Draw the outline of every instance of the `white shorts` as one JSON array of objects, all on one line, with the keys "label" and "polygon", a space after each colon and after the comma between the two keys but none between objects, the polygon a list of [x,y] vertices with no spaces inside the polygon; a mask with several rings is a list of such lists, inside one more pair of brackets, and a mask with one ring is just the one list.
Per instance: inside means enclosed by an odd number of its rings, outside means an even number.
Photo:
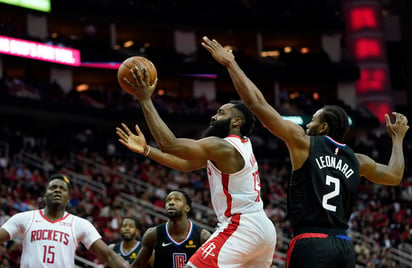
[{"label": "white shorts", "polygon": [[269,268],[272,264],[276,243],[276,231],[274,225],[266,215],[264,211],[248,214],[240,214],[234,215],[223,222],[219,224],[218,228],[206,242],[196,252],[189,260],[188,264],[196,268],[242,268],[246,267],[251,268]]}]

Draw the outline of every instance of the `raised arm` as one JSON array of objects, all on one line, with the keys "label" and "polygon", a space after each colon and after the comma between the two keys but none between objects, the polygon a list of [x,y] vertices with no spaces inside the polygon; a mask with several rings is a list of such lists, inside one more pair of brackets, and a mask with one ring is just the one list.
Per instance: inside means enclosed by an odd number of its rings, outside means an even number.
[{"label": "raised arm", "polygon": [[387,165],[375,162],[373,159],[363,154],[356,154],[357,157],[360,163],[360,175],[363,176],[369,180],[376,183],[388,185],[399,185],[403,177],[405,167],[405,163],[403,151],[403,140],[408,129],[409,129],[407,117],[402,114],[394,112],[392,113],[395,117],[395,121],[392,125],[389,115],[385,113],[386,125],[387,131],[392,140],[392,150],[390,159]]},{"label": "raised arm", "polygon": [[[157,81],[151,86],[147,74],[147,68],[140,69],[137,65],[136,69],[132,69],[131,71],[135,79],[132,83],[126,80],[124,81],[134,88],[134,95],[139,101],[145,117],[148,126],[161,151],[167,153],[177,156],[179,158],[191,161],[195,161],[197,166],[202,162],[202,166],[206,166],[206,160],[213,160],[220,169],[224,172],[233,172],[239,169],[231,170],[231,163],[226,159],[232,159],[232,157],[239,153],[227,142],[222,139],[215,137],[209,137],[198,140],[183,138],[176,138],[175,136],[159,115],[152,102],[151,95],[156,87]],[[166,156],[157,154],[158,153],[155,149],[151,157],[156,158],[164,162]],[[220,166],[219,163],[222,163],[226,166]]]},{"label": "raised arm", "polygon": [[[272,133],[289,144],[293,145],[293,139],[296,138],[300,139],[305,134],[303,128],[288,120],[284,120],[281,116],[265,99],[262,93],[250,79],[246,75],[237,63],[231,50],[224,49],[215,39],[211,40],[207,37],[203,37],[202,46],[209,51],[216,61],[225,66],[238,93],[244,102],[249,108]],[[296,136],[292,134],[298,134]]]},{"label": "raised arm", "polygon": [[287,144],[291,157],[292,167],[294,170],[300,167],[307,158],[308,150],[310,143],[310,139],[302,127],[289,120],[283,119],[281,115],[266,101],[262,93],[250,79],[246,75],[237,63],[231,50],[226,50],[215,40],[210,40],[206,37],[203,37],[202,46],[211,53],[215,60],[225,66],[239,95],[252,112],[256,115],[265,127],[273,134],[282,140]]}]

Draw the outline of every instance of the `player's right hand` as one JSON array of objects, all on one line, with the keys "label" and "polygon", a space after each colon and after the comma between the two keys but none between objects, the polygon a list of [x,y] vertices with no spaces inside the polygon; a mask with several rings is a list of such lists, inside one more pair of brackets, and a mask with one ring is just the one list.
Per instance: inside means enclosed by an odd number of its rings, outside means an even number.
[{"label": "player's right hand", "polygon": [[204,36],[202,39],[203,41],[201,44],[205,49],[211,53],[211,54],[215,59],[217,61],[221,64],[225,66],[226,66],[232,62],[233,62],[235,58],[233,54],[232,50],[228,50],[224,48],[221,44],[214,39],[210,40],[208,37]]}]

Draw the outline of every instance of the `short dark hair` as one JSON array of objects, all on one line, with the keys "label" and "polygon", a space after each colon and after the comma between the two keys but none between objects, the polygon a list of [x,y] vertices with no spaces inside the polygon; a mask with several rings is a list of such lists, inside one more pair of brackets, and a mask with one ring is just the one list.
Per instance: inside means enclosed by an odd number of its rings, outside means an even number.
[{"label": "short dark hair", "polygon": [[255,125],[256,119],[255,115],[254,115],[242,101],[238,100],[232,100],[228,103],[234,104],[233,108],[240,112],[243,121],[241,125],[240,130],[242,136],[248,136],[252,131]]},{"label": "short dark hair", "polygon": [[179,189],[176,189],[169,192],[178,192],[180,193],[185,197],[187,205],[188,205],[190,209],[188,213],[187,213],[189,217],[192,213],[192,200],[190,196],[184,191]]},{"label": "short dark hair", "polygon": [[325,122],[329,124],[329,129],[328,136],[339,142],[342,142],[345,136],[349,130],[349,122],[348,115],[345,110],[340,107],[336,105],[327,105],[323,107],[322,112],[319,117],[321,122]]},{"label": "short dark hair", "polygon": [[71,188],[71,180],[67,175],[61,174],[54,174],[50,176],[48,180],[48,184],[53,180],[58,179],[63,181],[67,184],[69,191]]},{"label": "short dark hair", "polygon": [[135,223],[135,227],[140,230],[141,230],[141,225],[137,218],[133,216],[124,216],[122,219],[121,226],[125,220],[128,219],[132,220]]}]

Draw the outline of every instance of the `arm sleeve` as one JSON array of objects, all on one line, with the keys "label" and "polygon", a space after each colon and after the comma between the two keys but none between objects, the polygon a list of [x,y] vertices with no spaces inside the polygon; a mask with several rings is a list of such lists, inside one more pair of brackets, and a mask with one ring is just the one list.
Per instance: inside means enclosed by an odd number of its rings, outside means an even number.
[{"label": "arm sleeve", "polygon": [[10,240],[21,234],[23,235],[26,229],[32,221],[34,211],[28,211],[26,212],[18,213],[14,215],[1,226],[4,230],[8,232],[10,236]]},{"label": "arm sleeve", "polygon": [[88,250],[95,241],[102,238],[101,236],[96,229],[92,224],[92,223],[85,219],[78,217],[76,217],[76,230],[75,230],[78,235],[80,241]]}]

